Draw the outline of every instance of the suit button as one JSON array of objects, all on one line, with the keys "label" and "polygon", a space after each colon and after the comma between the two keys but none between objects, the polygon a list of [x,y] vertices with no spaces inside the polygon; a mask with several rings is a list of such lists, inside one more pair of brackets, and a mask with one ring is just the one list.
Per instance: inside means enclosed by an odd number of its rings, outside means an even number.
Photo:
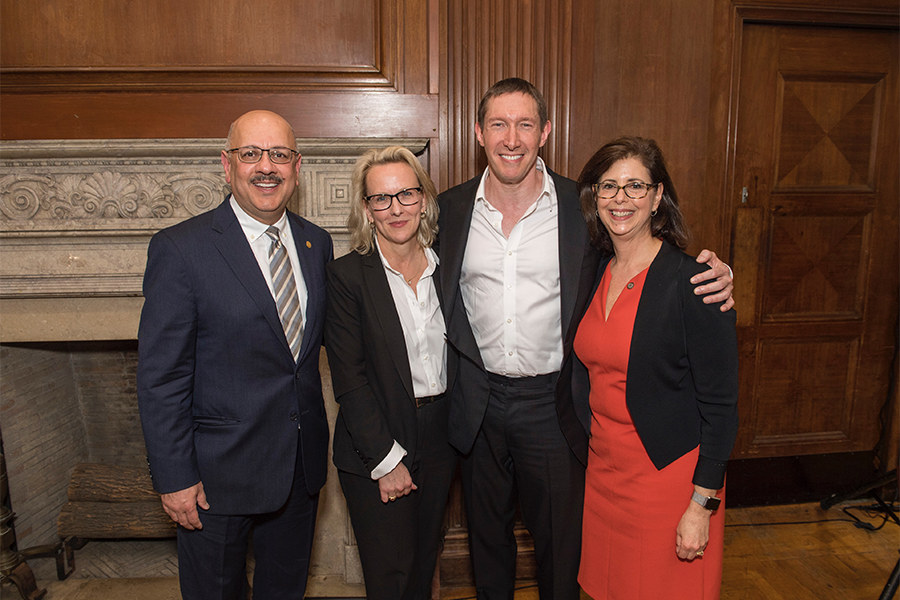
[{"label": "suit button", "polygon": [[290,419],[293,421],[297,421],[299,417],[298,413],[295,411],[290,413]]},{"label": "suit button", "polygon": [[295,373],[295,379],[299,379],[300,377],[300,373],[299,371]]}]

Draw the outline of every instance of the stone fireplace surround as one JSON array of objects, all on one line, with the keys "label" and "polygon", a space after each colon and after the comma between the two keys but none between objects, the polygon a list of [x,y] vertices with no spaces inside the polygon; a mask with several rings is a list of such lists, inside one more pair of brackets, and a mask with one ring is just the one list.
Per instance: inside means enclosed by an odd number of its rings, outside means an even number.
[{"label": "stone fireplace surround", "polygon": [[[56,542],[56,520],[73,467],[81,461],[128,466],[146,465],[136,401],[137,328],[142,304],[141,283],[149,238],[158,230],[215,207],[228,192],[219,158],[225,139],[160,139],[156,140],[84,140],[17,141],[0,143],[0,423],[19,548]],[[356,157],[368,148],[400,144],[419,154],[425,150],[427,139],[298,139],[302,157],[299,189],[289,208],[328,230],[334,238],[336,257],[346,252],[349,238],[345,224],[349,209],[350,177]],[[311,596],[364,595],[354,537],[336,476],[333,472],[321,497],[309,592]],[[327,408],[332,424],[337,412],[324,352],[321,361]]]}]

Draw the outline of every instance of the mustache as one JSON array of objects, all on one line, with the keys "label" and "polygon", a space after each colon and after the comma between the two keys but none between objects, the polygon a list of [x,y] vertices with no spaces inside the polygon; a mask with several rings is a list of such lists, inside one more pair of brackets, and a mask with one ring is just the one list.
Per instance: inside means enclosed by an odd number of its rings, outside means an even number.
[{"label": "mustache", "polygon": [[270,174],[260,174],[255,176],[250,179],[250,183],[265,182],[271,182],[279,184],[283,182],[283,178],[274,172]]}]

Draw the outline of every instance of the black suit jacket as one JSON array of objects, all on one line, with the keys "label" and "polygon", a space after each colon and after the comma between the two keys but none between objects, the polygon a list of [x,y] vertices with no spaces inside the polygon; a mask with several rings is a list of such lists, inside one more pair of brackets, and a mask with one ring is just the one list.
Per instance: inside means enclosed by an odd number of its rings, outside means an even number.
[{"label": "black suit jacket", "polygon": [[[737,434],[738,356],[734,311],[720,312],[721,303],[703,304],[703,296],[695,296],[691,277],[710,268],[664,241],[661,249],[649,268],[635,318],[627,372],[626,402],[639,436],[652,462],[659,470],[700,445],[700,454],[692,483],[717,490],[723,486],[727,462]],[[609,256],[599,267],[595,285],[595,292],[608,262]]]},{"label": "black suit jacket", "polygon": [[[459,369],[451,397],[450,441],[462,453],[468,453],[481,426],[487,405],[489,390],[488,377],[468,319],[459,286],[460,276],[477,190],[482,176],[478,176],[441,194],[438,199],[440,210],[440,238],[439,253],[442,272],[441,276],[448,341],[459,358]],[[596,274],[599,254],[590,244],[575,182],[549,171],[555,185],[558,199],[560,297],[563,339],[563,362],[560,366],[560,377],[556,392],[557,412],[562,430],[571,448],[582,463],[586,464],[590,421],[590,411],[587,387],[572,387],[572,344],[577,325],[587,303]]]},{"label": "black suit jacket", "polygon": [[293,484],[299,437],[302,448],[302,463],[308,491],[315,494],[326,479],[328,430],[318,368],[325,309],[325,264],[332,259],[332,240],[325,231],[289,212],[288,216],[308,294],[302,345],[296,365],[288,345],[271,292],[228,200],[215,209],[157,233],[150,242],[144,285],[145,300],[139,329],[138,400],[154,487],[160,494],[181,490],[202,481],[212,514],[256,514],[274,511],[283,505]]},{"label": "black suit jacket", "polygon": [[[328,265],[328,307],[325,330],[325,340],[336,400],[341,405],[334,433],[333,460],[338,469],[369,478],[373,469],[387,456],[395,439],[408,452],[402,461],[412,473],[417,445],[417,411],[407,351],[400,320],[378,250],[367,255],[351,252]],[[454,356],[448,352],[448,390],[453,386],[452,374],[456,372]],[[440,299],[440,267],[432,276]]]}]

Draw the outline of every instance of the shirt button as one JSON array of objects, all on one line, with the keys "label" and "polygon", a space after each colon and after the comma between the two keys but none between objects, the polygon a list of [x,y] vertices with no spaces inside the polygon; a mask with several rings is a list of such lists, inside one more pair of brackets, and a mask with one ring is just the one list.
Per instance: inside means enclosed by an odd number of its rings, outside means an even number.
[{"label": "shirt button", "polygon": [[422,307],[426,306],[425,305],[424,301],[423,303],[422,301],[419,306]]},{"label": "shirt button", "polygon": [[512,319],[507,319],[507,323],[509,324],[512,323]]},{"label": "shirt button", "polygon": [[427,361],[429,359],[428,355],[425,355],[423,358],[423,360]]},{"label": "shirt button", "polygon": [[513,352],[511,350],[508,354],[509,356],[513,356]]},{"label": "shirt button", "polygon": [[433,388],[437,387],[436,386],[436,385],[433,381],[431,384],[432,389]]}]

